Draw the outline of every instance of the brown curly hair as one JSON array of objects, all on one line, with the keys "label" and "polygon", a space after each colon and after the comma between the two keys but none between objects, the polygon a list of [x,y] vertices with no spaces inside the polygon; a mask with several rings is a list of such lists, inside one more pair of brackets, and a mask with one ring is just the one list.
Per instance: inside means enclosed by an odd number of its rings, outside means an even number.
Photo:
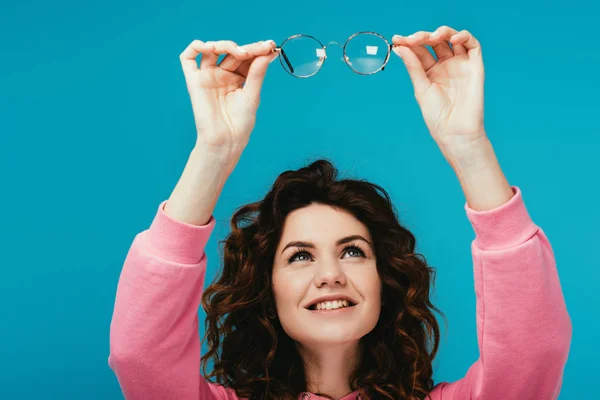
[{"label": "brown curly hair", "polygon": [[[367,227],[373,240],[378,272],[382,282],[382,308],[376,327],[360,340],[361,362],[350,378],[351,388],[358,389],[362,399],[424,399],[434,386],[432,362],[438,350],[440,331],[433,310],[445,317],[430,301],[430,286],[435,280],[435,270],[427,264],[423,256],[415,253],[416,240],[412,233],[399,223],[396,211],[387,192],[378,185],[362,180],[346,179],[338,180],[338,172],[328,160],[318,160],[303,168],[281,173],[264,199],[238,208],[231,219],[231,231],[220,244],[224,245],[222,271],[202,295],[202,304],[206,314],[204,340],[208,340],[208,350],[201,362],[206,379],[216,378],[216,383],[234,389],[238,397],[254,399],[296,400],[298,395],[307,389],[304,367],[293,340],[284,331],[276,315],[271,280],[274,257],[286,217],[290,212],[314,203],[327,205],[349,212]],[[212,372],[206,373],[210,362],[214,365]]]}]

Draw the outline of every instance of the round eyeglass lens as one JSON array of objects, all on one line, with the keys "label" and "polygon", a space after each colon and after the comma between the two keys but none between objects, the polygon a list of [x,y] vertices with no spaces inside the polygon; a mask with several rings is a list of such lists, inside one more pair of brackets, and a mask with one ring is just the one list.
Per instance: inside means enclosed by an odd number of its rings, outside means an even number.
[{"label": "round eyeglass lens", "polygon": [[356,72],[362,74],[372,74],[379,71],[384,65],[388,56],[389,46],[385,39],[377,35],[369,33],[355,35],[346,45],[345,52],[346,61],[351,68]]},{"label": "round eyeglass lens", "polygon": [[280,60],[283,66],[289,73],[299,77],[308,77],[317,73],[325,61],[325,50],[321,44],[315,39],[311,37],[301,35],[288,40],[283,44],[281,49]]}]

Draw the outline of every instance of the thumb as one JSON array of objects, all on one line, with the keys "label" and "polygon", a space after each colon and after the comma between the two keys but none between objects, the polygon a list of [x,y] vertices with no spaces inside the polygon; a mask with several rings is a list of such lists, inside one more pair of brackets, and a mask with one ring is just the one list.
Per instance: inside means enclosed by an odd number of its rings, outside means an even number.
[{"label": "thumb", "polygon": [[414,89],[416,93],[422,93],[428,89],[431,84],[422,64],[416,54],[407,46],[396,46],[393,50],[403,61],[413,84]]},{"label": "thumb", "polygon": [[270,61],[277,57],[277,52],[275,55],[271,54],[263,56],[260,56],[253,60],[249,68],[245,84],[243,89],[249,99],[258,105],[260,98],[260,94],[262,86]]}]

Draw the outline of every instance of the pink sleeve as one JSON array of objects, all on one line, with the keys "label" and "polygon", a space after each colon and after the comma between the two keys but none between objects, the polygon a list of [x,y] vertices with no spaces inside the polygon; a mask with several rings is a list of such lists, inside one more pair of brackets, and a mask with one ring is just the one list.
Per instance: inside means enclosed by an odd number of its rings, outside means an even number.
[{"label": "pink sleeve", "polygon": [[200,340],[198,328],[198,311],[205,278],[206,258],[204,249],[215,224],[213,216],[205,226],[190,225],[172,219],[163,212],[165,201],[161,205],[149,229],[138,234],[135,238],[125,260],[119,280],[110,331],[110,353],[108,362],[118,379],[123,393],[128,400],[195,400],[238,399],[232,391],[206,381],[200,374]]},{"label": "pink sleeve", "polygon": [[564,300],[551,245],[542,230],[532,222],[524,203],[520,189],[513,186],[514,195],[508,202],[495,209],[487,211],[476,211],[465,206],[468,217],[474,229],[476,237],[472,244],[476,301],[476,316],[479,358],[468,370],[464,378],[452,383],[440,383],[431,393],[433,399],[478,399],[495,400],[532,398],[539,399],[556,399],[560,391],[564,367],[569,353],[572,331],[571,321]]}]

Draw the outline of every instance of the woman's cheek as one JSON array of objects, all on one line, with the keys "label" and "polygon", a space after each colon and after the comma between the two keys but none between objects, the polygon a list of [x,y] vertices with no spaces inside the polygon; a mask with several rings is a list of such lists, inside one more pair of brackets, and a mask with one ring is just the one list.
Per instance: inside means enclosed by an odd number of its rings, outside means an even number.
[{"label": "woman's cheek", "polygon": [[296,269],[296,270],[289,269],[276,272],[273,276],[273,288],[275,300],[278,308],[281,308],[298,305],[302,300],[306,292],[311,281],[310,274],[305,270]]}]

